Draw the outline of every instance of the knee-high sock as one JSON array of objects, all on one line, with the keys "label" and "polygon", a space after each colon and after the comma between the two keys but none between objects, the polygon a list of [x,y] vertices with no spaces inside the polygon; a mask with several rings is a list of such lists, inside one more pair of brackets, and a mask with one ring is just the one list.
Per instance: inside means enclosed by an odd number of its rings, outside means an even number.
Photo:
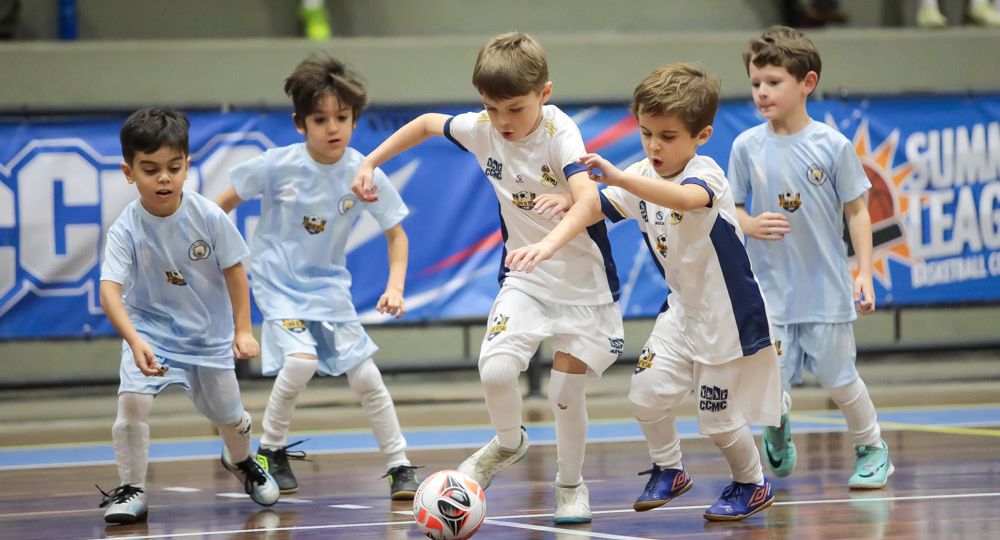
[{"label": "knee-high sock", "polygon": [[149,431],[147,420],[151,411],[154,395],[131,393],[123,393],[119,395],[116,420],[112,428],[112,433],[115,450],[117,467],[121,485],[127,484],[144,488],[148,465]]},{"label": "knee-high sock", "polygon": [[870,446],[881,446],[881,432],[877,420],[876,411],[867,388],[862,379],[859,377],[847,385],[829,390],[830,397],[838,406],[844,417],[855,446],[865,445]]},{"label": "knee-high sock", "polygon": [[215,424],[225,445],[232,463],[240,463],[250,457],[251,451],[251,432],[252,420],[249,412],[243,411],[242,415],[236,423],[230,424]]},{"label": "knee-high sock", "polygon": [[588,422],[585,395],[586,374],[573,374],[552,370],[550,374],[548,393],[548,400],[554,416],[557,442],[557,455],[558,471],[555,483],[566,486],[576,486],[582,481],[582,467],[584,459]]},{"label": "knee-high sock", "polygon": [[761,466],[760,457],[751,432],[748,426],[745,425],[731,432],[710,435],[710,437],[723,454],[728,463],[731,470],[732,479],[736,482],[743,483],[752,483],[758,485],[763,484],[763,474]]},{"label": "knee-high sock", "polygon": [[495,355],[484,359],[481,364],[480,375],[484,390],[485,401],[492,425],[496,431],[499,444],[502,448],[515,449],[521,445],[522,400],[518,383],[518,377],[520,373],[520,362],[516,357],[509,355]]},{"label": "knee-high sock", "polygon": [[372,360],[369,359],[346,373],[349,385],[359,399],[362,407],[368,417],[374,435],[382,452],[386,456],[388,468],[410,464],[405,452],[406,442],[402,434],[394,403],[385,385],[380,372]]},{"label": "knee-high sock", "polygon": [[275,380],[265,411],[263,422],[263,428],[264,432],[261,439],[261,447],[273,449],[287,446],[287,436],[297,400],[300,394],[313,376],[317,368],[317,360],[294,357],[286,357],[284,363]]},{"label": "knee-high sock", "polygon": [[671,411],[665,411],[633,405],[633,412],[644,434],[652,462],[662,468],[678,469],[682,468],[682,454],[680,448],[680,440],[677,434],[675,423],[675,413]]}]

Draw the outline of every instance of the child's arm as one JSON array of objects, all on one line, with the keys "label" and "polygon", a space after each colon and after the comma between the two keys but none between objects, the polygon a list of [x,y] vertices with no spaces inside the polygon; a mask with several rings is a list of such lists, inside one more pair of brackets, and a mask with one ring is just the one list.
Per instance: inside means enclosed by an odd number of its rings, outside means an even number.
[{"label": "child's arm", "polygon": [[235,332],[233,344],[233,348],[236,358],[243,360],[254,358],[259,354],[259,346],[253,335],[250,314],[250,303],[248,279],[242,263],[237,263],[232,266],[223,270],[226,283],[232,306]]},{"label": "child's arm", "polygon": [[224,212],[229,213],[243,202],[237,193],[234,187],[230,187],[230,188],[215,198],[215,202],[222,208]]},{"label": "child's arm", "polygon": [[844,211],[852,244],[858,264],[859,272],[854,284],[854,299],[858,312],[862,314],[867,314],[875,311],[875,302],[872,265],[872,254],[873,250],[871,221],[866,202],[863,196],[854,199],[844,205]]},{"label": "child's arm", "polygon": [[743,204],[736,206],[737,215],[740,227],[745,234],[753,238],[764,240],[780,240],[784,238],[784,235],[790,233],[790,226],[786,217],[780,214],[772,212],[763,212],[755,216],[751,216],[746,210]]},{"label": "child's arm", "polygon": [[398,154],[409,149],[432,136],[443,136],[445,123],[451,116],[435,113],[425,113],[402,127],[393,134],[367,156],[362,162],[351,185],[353,193],[363,202],[373,202],[379,200],[373,181],[373,173],[374,169]]},{"label": "child's arm", "polygon": [[133,354],[133,358],[136,366],[144,375],[153,376],[161,374],[156,365],[155,354],[147,342],[138,334],[130,320],[127,311],[121,298],[122,290],[122,284],[113,281],[101,280],[99,290],[102,308],[112,325],[123,339],[127,342]]},{"label": "child's arm", "polygon": [[[595,154],[587,154],[579,160],[587,166],[591,179],[602,182],[610,186],[618,186],[640,198],[660,206],[683,212],[705,207],[712,203],[711,198],[707,190],[696,184],[677,184],[647,177],[624,172],[599,155]],[[594,171],[599,171],[600,175],[596,175]]]},{"label": "child's arm", "polygon": [[402,226],[398,224],[385,231],[388,250],[389,274],[385,290],[377,303],[376,310],[380,313],[386,313],[399,318],[404,315],[404,302],[403,298],[406,272],[408,260],[408,238]]}]

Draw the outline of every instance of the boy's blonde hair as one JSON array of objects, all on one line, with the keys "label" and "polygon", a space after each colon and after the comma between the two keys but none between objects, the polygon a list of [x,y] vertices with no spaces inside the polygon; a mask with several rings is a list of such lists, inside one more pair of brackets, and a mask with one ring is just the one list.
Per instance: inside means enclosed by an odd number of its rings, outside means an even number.
[{"label": "boy's blonde hair", "polygon": [[707,73],[698,67],[690,64],[677,63],[662,66],[645,77],[634,90],[631,110],[634,115],[646,114],[655,115],[676,115],[689,131],[692,136],[696,136],[706,127],[712,124],[719,105],[721,83],[718,78]]},{"label": "boy's blonde hair", "polygon": [[746,69],[749,75],[749,66],[751,62],[759,68],[769,65],[783,67],[799,81],[803,80],[808,72],[813,71],[819,76],[821,72],[822,62],[818,51],[814,43],[801,31],[785,26],[773,26],[767,30],[760,36],[751,40],[743,56]]},{"label": "boy's blonde hair", "polygon": [[526,95],[532,92],[541,92],[549,78],[546,57],[540,44],[528,34],[513,32],[494,37],[480,50],[475,65],[472,80],[473,84],[482,95],[491,99],[502,100]]},{"label": "boy's blonde hair", "polygon": [[291,75],[285,80],[284,91],[291,98],[296,122],[305,122],[306,117],[316,111],[319,102],[327,95],[335,96],[342,104],[351,107],[354,121],[356,122],[367,103],[367,93],[362,79],[342,62],[324,53],[315,53],[299,64]]}]

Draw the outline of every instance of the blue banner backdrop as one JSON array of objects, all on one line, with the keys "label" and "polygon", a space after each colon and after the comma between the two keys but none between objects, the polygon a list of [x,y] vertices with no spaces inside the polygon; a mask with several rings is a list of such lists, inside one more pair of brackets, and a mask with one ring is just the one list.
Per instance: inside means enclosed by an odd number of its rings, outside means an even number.
[{"label": "blue banner backdrop", "polygon": [[[873,185],[868,198],[874,224],[877,299],[880,306],[997,301],[1000,291],[1000,96],[966,97],[886,98],[811,103],[811,116],[834,126],[852,139]],[[125,115],[25,121],[0,121],[0,339],[110,335],[113,331],[100,310],[97,293],[104,234],[127,203],[136,197],[135,189],[123,179],[117,134]],[[486,315],[496,291],[501,238],[495,196],[473,158],[442,138],[426,142],[383,167],[412,210],[404,225],[412,241],[407,287],[408,320],[433,320]],[[301,141],[286,110],[274,112],[192,113],[191,148],[193,163],[186,185],[211,197],[229,187],[228,169],[268,148]],[[626,317],[655,316],[667,291],[633,223],[611,226],[610,234],[623,288],[621,300]],[[355,222],[348,249],[354,299],[366,322],[382,321],[373,309],[387,277],[385,243],[376,222],[367,216]],[[635,122],[625,106],[566,108],[581,129],[589,148],[624,166],[643,157]],[[714,135],[702,151],[725,168],[732,140],[742,131],[761,122],[750,102],[724,103],[716,118]],[[367,153],[402,124],[430,108],[366,110],[353,137],[352,146]],[[246,237],[252,237],[260,206],[252,200],[239,208],[233,217]],[[434,110],[453,114],[467,109]]]}]

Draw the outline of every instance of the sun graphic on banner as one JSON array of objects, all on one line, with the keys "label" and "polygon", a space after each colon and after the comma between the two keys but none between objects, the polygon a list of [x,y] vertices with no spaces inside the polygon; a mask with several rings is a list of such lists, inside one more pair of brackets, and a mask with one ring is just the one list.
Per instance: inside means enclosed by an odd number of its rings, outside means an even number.
[{"label": "sun graphic on banner", "polygon": [[[862,120],[852,140],[855,151],[872,186],[867,195],[867,203],[872,223],[873,247],[873,275],[885,289],[892,289],[889,260],[909,266],[923,261],[912,257],[906,238],[905,216],[910,209],[911,198],[905,193],[914,168],[906,162],[895,167],[893,160],[899,145],[899,130],[895,130],[873,150],[867,120]],[[852,275],[857,276],[857,263],[852,248],[848,250],[851,257]],[[826,122],[833,127],[837,127],[831,116]],[[921,203],[926,198],[921,195]]]}]

